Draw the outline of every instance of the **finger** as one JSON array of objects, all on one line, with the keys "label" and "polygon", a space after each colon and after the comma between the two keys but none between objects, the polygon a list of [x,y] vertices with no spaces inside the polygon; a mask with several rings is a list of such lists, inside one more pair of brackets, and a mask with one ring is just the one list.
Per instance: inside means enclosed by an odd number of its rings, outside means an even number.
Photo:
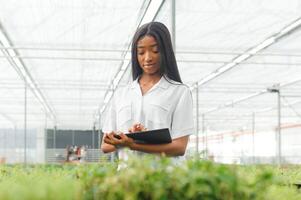
[{"label": "finger", "polygon": [[114,132],[110,132],[108,135],[109,138],[113,138],[116,133]]},{"label": "finger", "polygon": [[108,133],[108,135],[112,135],[116,133],[114,131],[110,131],[112,132]]},{"label": "finger", "polygon": [[115,141],[115,138],[113,133],[110,133],[108,136],[108,137],[111,141]]},{"label": "finger", "polygon": [[109,138],[109,133],[107,133],[104,135],[104,139],[109,139],[110,137]]},{"label": "finger", "polygon": [[[121,137],[120,137],[120,133],[122,132],[117,132],[109,135],[110,137],[110,138],[114,144],[114,145],[117,144],[122,144],[123,142]],[[116,138],[116,136],[117,134],[120,138]]]},{"label": "finger", "polygon": [[128,138],[124,133],[120,133],[119,135],[121,138],[123,140],[127,138]]},{"label": "finger", "polygon": [[140,124],[138,130],[139,131],[145,131],[147,129],[143,126],[145,125]]},{"label": "finger", "polygon": [[107,133],[105,133],[104,138],[109,138],[109,136],[111,132]]},{"label": "finger", "polygon": [[140,127],[140,123],[136,123],[132,126],[132,130],[133,128],[134,130]]},{"label": "finger", "polygon": [[119,131],[115,133],[114,136],[116,138],[119,140],[121,139],[120,134],[121,134],[123,133]]},{"label": "finger", "polygon": [[104,142],[108,144],[114,145],[114,143],[112,142],[113,141],[108,138],[106,138],[105,137]]},{"label": "finger", "polygon": [[120,137],[123,139],[121,139],[122,143],[120,144],[127,146],[128,146],[132,143],[134,143],[134,140],[126,135],[127,134],[122,133],[121,135],[120,133]]}]

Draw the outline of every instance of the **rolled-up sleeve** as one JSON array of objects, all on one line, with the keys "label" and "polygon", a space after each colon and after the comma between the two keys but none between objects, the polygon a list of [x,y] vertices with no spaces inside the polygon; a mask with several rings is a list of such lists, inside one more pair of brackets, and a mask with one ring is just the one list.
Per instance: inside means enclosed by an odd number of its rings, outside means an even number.
[{"label": "rolled-up sleeve", "polygon": [[192,96],[191,92],[188,87],[185,86],[184,90],[181,95],[173,113],[172,118],[171,132],[171,136],[173,139],[188,135],[194,134],[195,131],[193,117],[193,103]]}]

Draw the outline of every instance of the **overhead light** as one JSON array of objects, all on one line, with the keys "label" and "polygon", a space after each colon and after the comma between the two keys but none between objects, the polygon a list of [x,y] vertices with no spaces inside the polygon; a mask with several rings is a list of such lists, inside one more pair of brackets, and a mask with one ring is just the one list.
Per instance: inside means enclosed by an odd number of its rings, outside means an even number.
[{"label": "overhead light", "polygon": [[215,77],[220,74],[230,69],[236,65],[238,64],[234,62],[231,62],[226,64],[220,68],[215,72],[213,73],[217,75],[213,77]]},{"label": "overhead light", "polygon": [[285,27],[277,33],[270,37],[265,40],[258,45],[248,50],[243,54],[237,57],[231,62],[221,67],[217,70],[213,72],[206,77],[197,82],[201,85],[204,84],[218,76],[224,72],[230,69],[236,65],[251,57],[253,55],[266,48],[271,45],[291,31],[295,30],[301,26],[301,18],[298,18],[297,20]]},{"label": "overhead light", "polygon": [[267,91],[273,93],[279,93],[280,91],[280,84],[276,84],[272,86],[267,88]]},{"label": "overhead light", "polygon": [[109,91],[106,95],[104,100],[104,104],[107,104],[112,96],[113,95],[113,91]]},{"label": "overhead light", "polygon": [[237,57],[232,61],[226,64],[204,78],[198,82],[200,85],[205,83],[213,79],[223,73],[227,71],[250,57],[254,54],[270,45],[276,41],[276,39],[274,36],[264,41],[257,46],[243,54]]},{"label": "overhead light", "polygon": [[1,23],[0,25],[0,41],[2,45],[2,46],[6,47],[10,47],[11,46],[8,40],[7,39],[7,38],[3,32],[2,30],[1,32]]},{"label": "overhead light", "polygon": [[209,81],[218,75],[217,74],[215,71],[214,73],[210,74],[198,82],[199,84],[203,84]]},{"label": "overhead light", "polygon": [[249,99],[253,98],[260,95],[267,92],[265,91],[267,90],[262,90],[262,91],[254,93],[254,94],[249,95],[239,98],[235,100],[231,100],[231,101],[224,104],[220,105],[215,108],[213,108],[203,113],[203,114],[207,114],[220,109],[223,108],[230,106],[230,105],[233,106],[238,103],[246,100]]},{"label": "overhead light", "polygon": [[117,89],[116,88],[122,77],[124,73],[124,72],[122,69],[121,72],[120,70],[115,78],[114,77],[113,84],[113,89]]},{"label": "overhead light", "polygon": [[226,107],[231,105],[232,107],[234,104],[234,102],[232,101],[229,102],[224,104],[225,108]]},{"label": "overhead light", "polygon": [[281,37],[287,34],[288,33],[301,25],[301,18],[298,19],[294,22],[286,27],[282,30],[281,30],[277,36],[280,37]]},{"label": "overhead light", "polygon": [[100,110],[100,113],[103,113],[107,105],[105,103]]},{"label": "overhead light", "polygon": [[271,37],[267,39],[261,43],[257,46],[253,48],[249,51],[248,52],[248,53],[253,55],[254,54],[255,54],[267,47],[274,43],[276,41],[276,37],[274,36],[272,37]]},{"label": "overhead light", "polygon": [[129,62],[125,61],[124,61],[121,67],[121,70],[125,71],[127,68],[129,64]]},{"label": "overhead light", "polygon": [[247,54],[243,54],[234,59],[232,62],[237,64],[243,61],[251,56],[252,55],[245,53]]},{"label": "overhead light", "polygon": [[273,93],[279,93],[279,89],[273,88],[267,88],[267,91]]}]

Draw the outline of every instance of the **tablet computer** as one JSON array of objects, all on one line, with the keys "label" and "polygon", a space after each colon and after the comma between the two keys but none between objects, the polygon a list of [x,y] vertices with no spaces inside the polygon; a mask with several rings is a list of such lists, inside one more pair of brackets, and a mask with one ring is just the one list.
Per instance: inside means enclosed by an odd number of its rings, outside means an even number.
[{"label": "tablet computer", "polygon": [[[131,133],[126,133],[127,137],[134,139],[134,141],[138,143],[151,144],[160,144],[171,143],[172,141],[168,127],[163,129],[157,129],[144,131]],[[115,137],[117,136],[118,139],[118,135],[115,136]],[[119,137],[120,139],[120,136]]]}]

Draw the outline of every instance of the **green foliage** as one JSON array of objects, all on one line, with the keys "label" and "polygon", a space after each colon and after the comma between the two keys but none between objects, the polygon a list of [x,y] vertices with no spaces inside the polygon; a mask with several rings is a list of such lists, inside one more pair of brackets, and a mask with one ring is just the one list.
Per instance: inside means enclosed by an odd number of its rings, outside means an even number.
[{"label": "green foliage", "polygon": [[106,163],[75,165],[34,165],[30,166],[16,165],[8,165],[0,166],[0,199],[11,200],[62,199],[83,199],[90,200],[94,199],[117,200],[133,200],[137,199],[148,200],[158,199],[163,200],[176,199],[187,200],[199,199],[210,200],[234,200],[269,199],[273,200],[282,199],[301,199],[301,194],[293,184],[300,176],[300,170],[298,166],[292,167],[280,168],[269,166],[243,166],[216,164],[209,161],[191,159],[185,162],[175,164],[171,159],[163,157],[153,156],[133,158],[126,162],[114,163]]},{"label": "green foliage", "polygon": [[30,200],[41,199],[45,200],[56,199],[60,200],[71,199],[81,199],[81,186],[80,182],[75,179],[68,167],[50,166],[29,166],[25,167],[21,165],[14,166],[2,166],[0,169],[0,199],[11,200]]},{"label": "green foliage", "polygon": [[270,165],[254,165],[250,166],[241,166],[237,167],[240,177],[245,177],[249,182],[253,182],[258,186],[263,183],[255,179],[259,173],[265,172],[272,176],[272,180],[271,184],[263,187],[262,186],[263,190],[257,187],[257,190],[261,190],[265,193],[263,199],[280,200],[286,199],[289,200],[297,200],[301,199],[301,190],[298,190],[295,183],[300,183],[301,179],[301,167],[296,165],[284,166],[279,167]]},{"label": "green foliage", "polygon": [[118,163],[122,166],[127,166],[118,171],[114,171],[110,170],[105,173],[103,172],[109,169],[97,170],[99,173],[94,173],[91,179],[91,173],[86,173],[79,177],[85,184],[89,183],[86,194],[91,194],[86,199],[126,199],[130,200],[135,199],[141,199],[145,200],[150,199],[209,199],[225,199],[229,200],[234,199],[263,199],[265,188],[272,183],[272,174],[269,172],[263,172],[254,174],[254,179],[250,180],[238,176],[236,167],[229,166],[218,164],[214,164],[208,161],[194,160],[190,160],[180,165],[174,165],[169,158],[150,157],[145,158],[136,158],[124,163]]}]

